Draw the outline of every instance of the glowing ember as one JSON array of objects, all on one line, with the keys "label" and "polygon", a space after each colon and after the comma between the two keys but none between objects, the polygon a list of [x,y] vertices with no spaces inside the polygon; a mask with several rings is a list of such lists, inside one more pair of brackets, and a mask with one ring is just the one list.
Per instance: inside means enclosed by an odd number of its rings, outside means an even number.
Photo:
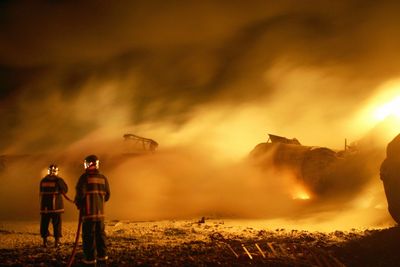
[{"label": "glowing ember", "polygon": [[310,199],[309,193],[308,195],[305,191],[300,191],[292,197],[294,198],[292,199],[308,200]]},{"label": "glowing ember", "polygon": [[295,200],[307,200],[311,199],[311,197],[310,195],[304,187],[300,185],[297,185],[292,195],[292,198]]}]

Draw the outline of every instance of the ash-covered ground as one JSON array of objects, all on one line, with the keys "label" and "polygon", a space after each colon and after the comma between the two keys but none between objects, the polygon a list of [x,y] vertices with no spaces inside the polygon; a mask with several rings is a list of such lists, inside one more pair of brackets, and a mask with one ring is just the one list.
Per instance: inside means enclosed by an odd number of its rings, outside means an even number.
[{"label": "ash-covered ground", "polygon": [[[109,242],[109,266],[261,266],[397,266],[400,261],[398,250],[400,243],[400,227],[392,227],[371,229],[325,232],[272,228],[260,221],[256,222],[245,222],[238,220],[229,220],[213,219],[197,220],[190,220],[141,222],[112,220],[106,222],[106,230]],[[51,241],[48,248],[43,248],[39,230],[39,222],[10,222],[2,221],[0,225],[0,260],[1,266],[66,266],[72,250],[77,226],[77,222],[63,222],[63,245],[58,248],[53,248]],[[81,242],[73,266],[81,266],[83,261]]]}]

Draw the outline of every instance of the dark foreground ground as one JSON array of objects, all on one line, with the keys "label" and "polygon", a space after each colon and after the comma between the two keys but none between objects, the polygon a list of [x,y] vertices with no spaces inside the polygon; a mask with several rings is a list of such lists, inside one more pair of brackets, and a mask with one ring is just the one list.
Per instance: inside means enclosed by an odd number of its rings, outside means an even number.
[{"label": "dark foreground ground", "polygon": [[[375,266],[400,266],[400,227],[371,230],[364,230],[338,231],[326,233],[279,229],[271,230],[265,230],[219,220],[206,220],[204,224],[195,221],[168,221],[146,222],[114,221],[107,222],[106,227],[109,240],[109,253],[110,259],[107,266],[292,266]],[[41,248],[41,239],[38,233],[39,227],[38,222],[0,222],[0,266],[65,266],[72,251],[74,236],[77,227],[76,222],[68,222],[63,224],[63,245],[58,249],[53,248],[51,242],[49,248]],[[82,249],[80,245],[73,266],[81,266]]]}]

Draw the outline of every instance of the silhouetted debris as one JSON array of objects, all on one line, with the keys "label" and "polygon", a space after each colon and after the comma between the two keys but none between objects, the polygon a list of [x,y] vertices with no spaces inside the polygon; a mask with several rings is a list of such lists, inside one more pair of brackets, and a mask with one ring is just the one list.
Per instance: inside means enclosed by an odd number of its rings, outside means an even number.
[{"label": "silhouetted debris", "polygon": [[204,216],[197,222],[200,224],[205,223],[205,217]]},{"label": "silhouetted debris", "polygon": [[[124,221],[111,221],[107,223],[107,233],[109,237],[109,258],[108,266],[247,266],[316,266],[320,267],[367,266],[397,266],[400,259],[398,251],[400,236],[400,227],[395,227],[386,229],[341,231],[327,233],[280,229],[274,230],[259,230],[248,227],[244,228],[224,224],[220,221],[208,220],[206,225],[185,221],[134,222]],[[42,248],[40,236],[36,234],[38,223],[33,223],[24,228],[20,222],[19,227],[9,224],[1,223],[0,228],[0,260],[1,266],[65,266],[72,250],[76,223],[64,223],[64,230],[63,245],[58,248],[53,248],[54,240],[50,238],[48,248]],[[80,266],[83,257],[81,244],[79,245],[74,266]]]}]

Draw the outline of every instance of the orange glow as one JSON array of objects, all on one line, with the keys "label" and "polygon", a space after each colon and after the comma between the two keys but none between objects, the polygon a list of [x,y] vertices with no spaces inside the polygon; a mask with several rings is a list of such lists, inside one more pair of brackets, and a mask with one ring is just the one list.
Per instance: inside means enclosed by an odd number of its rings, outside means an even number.
[{"label": "orange glow", "polygon": [[292,194],[292,198],[295,200],[308,200],[312,198],[305,188],[301,185],[295,185],[294,190]]},{"label": "orange glow", "polygon": [[400,131],[400,79],[388,82],[379,87],[377,91],[378,93],[370,98],[364,106],[364,107],[358,115],[358,117],[356,120],[360,123],[352,123],[353,131],[362,130],[367,131],[373,128],[377,125],[384,122],[387,126],[388,130],[386,133],[388,137],[391,137]]},{"label": "orange glow", "polygon": [[389,116],[394,116],[400,118],[400,96],[397,96],[397,97],[393,99],[388,102],[383,104],[377,108],[375,110],[374,114],[375,118],[381,121],[382,120],[383,120]]}]

